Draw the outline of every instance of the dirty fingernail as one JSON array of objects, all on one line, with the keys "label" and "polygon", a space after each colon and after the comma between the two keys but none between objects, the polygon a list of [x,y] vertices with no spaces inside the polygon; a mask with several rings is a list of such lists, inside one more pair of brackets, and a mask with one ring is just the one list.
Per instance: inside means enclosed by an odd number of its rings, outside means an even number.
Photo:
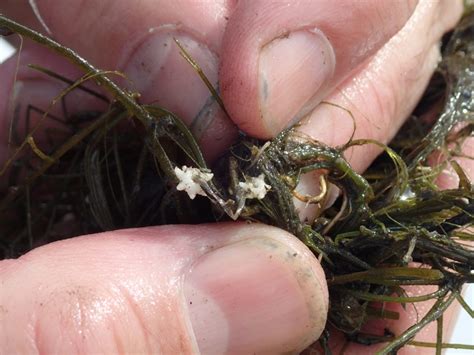
[{"label": "dirty fingernail", "polygon": [[287,36],[276,38],[262,48],[259,61],[259,85],[260,107],[262,117],[269,133],[275,135],[290,124],[294,123],[312,110],[321,99],[333,74],[335,66],[335,56],[332,46],[324,34],[318,30],[302,30],[289,33]]},{"label": "dirty fingernail", "polygon": [[194,119],[205,105],[211,95],[209,91],[197,73],[187,61],[181,56],[180,51],[175,39],[184,47],[186,51],[200,67],[213,85],[217,85],[217,56],[204,44],[198,41],[191,36],[177,30],[171,25],[165,25],[151,31],[132,52],[123,67],[128,79],[132,81],[134,89],[140,93],[142,103],[157,104],[176,114],[190,125]]},{"label": "dirty fingernail", "polygon": [[256,237],[251,239],[235,243],[216,250],[202,256],[193,267],[185,279],[184,292],[190,320],[199,351],[204,354],[234,353],[239,354],[262,353],[284,353],[300,351],[317,339],[325,326],[327,307],[327,290],[324,282],[314,266],[316,261],[308,262],[308,257],[281,243],[267,237]]}]

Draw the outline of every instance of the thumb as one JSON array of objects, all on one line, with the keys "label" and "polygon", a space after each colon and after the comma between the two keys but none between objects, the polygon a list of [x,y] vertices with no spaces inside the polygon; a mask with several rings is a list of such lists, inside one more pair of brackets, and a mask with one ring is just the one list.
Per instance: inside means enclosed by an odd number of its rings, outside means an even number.
[{"label": "thumb", "polygon": [[387,2],[381,1],[336,1],[318,0],[310,1],[299,0],[295,1],[239,1],[229,20],[223,39],[221,53],[220,86],[223,98],[230,115],[240,129],[251,135],[261,138],[273,137],[290,124],[295,123],[308,114],[330,93],[382,47],[388,40],[402,28],[415,9],[417,2],[412,0]]},{"label": "thumb", "polygon": [[16,260],[0,261],[0,325],[0,348],[7,353],[150,353],[183,353],[200,352],[204,354],[231,353],[284,353],[300,351],[317,339],[324,328],[328,306],[327,286],[319,263],[303,244],[283,231],[263,225],[249,225],[237,223],[193,226],[169,226],[117,231],[71,239],[43,246]]}]

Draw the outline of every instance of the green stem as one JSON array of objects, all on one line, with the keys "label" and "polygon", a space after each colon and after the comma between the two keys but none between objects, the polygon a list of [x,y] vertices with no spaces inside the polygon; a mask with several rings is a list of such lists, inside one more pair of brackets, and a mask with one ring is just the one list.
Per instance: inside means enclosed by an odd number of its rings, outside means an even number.
[{"label": "green stem", "polygon": [[442,345],[443,335],[443,315],[441,315],[437,320],[437,328],[436,347],[436,355],[441,355],[442,350],[441,343]]},{"label": "green stem", "polygon": [[432,269],[418,269],[406,267],[394,267],[390,268],[379,268],[338,276],[328,280],[328,284],[331,285],[343,284],[351,282],[365,282],[384,285],[409,285],[439,284],[444,278],[443,274],[440,271]]},{"label": "green stem", "polygon": [[451,305],[455,298],[455,294],[453,291],[445,300],[442,296],[433,306],[428,313],[424,316],[422,320],[409,328],[401,335],[394,340],[381,350],[376,353],[378,355],[390,354],[394,353],[403,346],[407,343],[423,328],[429,323],[436,320],[443,315],[444,311]]},{"label": "green stem", "polygon": [[444,286],[436,291],[431,293],[419,296],[405,297],[390,296],[373,294],[373,293],[351,290],[344,288],[344,292],[351,295],[363,300],[377,302],[385,302],[404,303],[408,303],[423,302],[432,299],[437,298],[441,295],[445,294],[448,286]]},{"label": "green stem", "polygon": [[[470,350],[474,350],[474,345],[463,344],[455,343],[441,343],[441,348],[444,349],[455,349]],[[417,341],[411,341],[406,344],[421,347],[436,348],[437,344],[436,343]]]}]

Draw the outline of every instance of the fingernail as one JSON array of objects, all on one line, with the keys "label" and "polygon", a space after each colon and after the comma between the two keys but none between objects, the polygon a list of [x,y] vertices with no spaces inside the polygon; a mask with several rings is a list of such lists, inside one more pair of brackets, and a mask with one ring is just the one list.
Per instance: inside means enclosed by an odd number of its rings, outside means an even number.
[{"label": "fingernail", "polygon": [[178,40],[188,53],[198,64],[213,85],[217,85],[217,56],[204,44],[198,41],[191,36],[176,30],[174,26],[163,26],[150,32],[132,53],[124,65],[124,72],[133,84],[133,89],[138,91],[141,95],[140,99],[142,103],[151,103],[160,105],[176,114],[190,125],[210,96],[209,91],[197,73],[187,61],[181,56],[179,48],[173,39]]},{"label": "fingernail", "polygon": [[311,111],[322,98],[327,85],[333,74],[335,66],[335,57],[333,49],[330,43],[323,33],[318,30],[303,30],[292,32],[284,37],[277,38],[262,48],[259,61],[259,84],[260,106],[262,117],[269,133],[275,135],[290,124],[294,123]]},{"label": "fingernail", "polygon": [[[327,183],[327,189],[326,193],[320,202],[316,204],[309,204],[308,202],[304,202],[296,198],[293,198],[293,202],[301,220],[311,224],[314,222],[315,218],[321,214],[320,212],[332,206],[335,201],[340,194],[340,190],[334,185],[328,182]],[[295,188],[300,195],[315,196],[320,195],[322,187],[320,180],[320,172],[311,172],[300,175],[299,185]]]},{"label": "fingernail", "polygon": [[317,339],[324,328],[327,310],[326,289],[320,283],[318,275],[307,258],[284,244],[265,237],[256,237],[251,239],[235,243],[216,250],[202,256],[187,275],[184,286],[184,293],[191,323],[197,345],[201,354],[235,353],[240,354],[263,353],[288,353],[300,351]]}]

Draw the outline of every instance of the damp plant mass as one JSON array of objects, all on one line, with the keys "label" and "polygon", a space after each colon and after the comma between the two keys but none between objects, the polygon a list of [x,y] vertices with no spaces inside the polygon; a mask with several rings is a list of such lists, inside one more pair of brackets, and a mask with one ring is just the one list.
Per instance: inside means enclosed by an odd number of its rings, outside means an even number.
[{"label": "damp plant mass", "polygon": [[[61,103],[71,93],[79,90],[107,103],[104,112],[85,111],[73,116],[53,117],[49,109],[40,111],[42,119],[27,126],[25,135],[9,143],[9,156],[0,171],[3,183],[0,198],[0,258],[17,257],[40,245],[78,235],[124,228],[156,225],[213,222],[237,219],[277,226],[297,236],[320,260],[326,274],[330,295],[330,305],[327,327],[318,341],[311,348],[330,354],[328,342],[332,334],[343,332],[347,341],[369,345],[382,342],[379,354],[393,354],[407,344],[431,348],[438,353],[445,348],[474,349],[470,344],[449,344],[443,336],[443,312],[456,301],[473,317],[474,311],[461,295],[463,285],[474,282],[473,222],[474,218],[474,188],[457,158],[472,159],[460,146],[474,133],[474,16],[467,13],[457,27],[443,42],[443,59],[418,107],[400,132],[388,146],[369,139],[350,140],[342,146],[332,147],[308,137],[294,129],[284,131],[270,141],[263,141],[241,134],[237,142],[211,166],[206,162],[194,137],[179,117],[161,107],[140,104],[139,94],[122,89],[111,79],[117,74],[95,68],[78,54],[43,35],[0,15],[0,34],[6,36],[20,35],[24,40],[34,41],[67,59],[84,71],[81,78],[70,78],[52,69],[31,64],[30,68],[45,76],[68,84],[68,88],[52,99],[50,108]],[[404,332],[396,334],[388,326],[376,335],[366,331],[364,325],[375,318],[397,320],[401,314],[388,305],[401,304],[400,311],[428,300],[433,300],[432,308]],[[363,175],[354,171],[345,157],[345,151],[367,144],[376,144],[383,152]],[[315,220],[301,220],[294,204],[295,198],[308,203],[323,204],[331,184],[341,191],[333,205],[321,210]],[[322,192],[320,196],[302,196],[296,192],[300,177],[307,172],[318,172]],[[69,130],[67,136],[40,144],[40,127],[51,120],[59,121]],[[436,322],[438,327],[436,343],[416,342],[416,334],[431,322]],[[451,169],[458,176],[458,186],[445,190],[437,187],[438,178],[445,169]],[[411,295],[405,289],[411,285],[432,285],[430,293]],[[196,62],[180,47],[183,55],[209,85]],[[428,112],[436,112],[436,120],[421,119]],[[215,90],[208,85],[218,103],[222,104]],[[97,90],[89,88],[88,82],[98,83]],[[27,120],[26,116],[13,120]]]}]

